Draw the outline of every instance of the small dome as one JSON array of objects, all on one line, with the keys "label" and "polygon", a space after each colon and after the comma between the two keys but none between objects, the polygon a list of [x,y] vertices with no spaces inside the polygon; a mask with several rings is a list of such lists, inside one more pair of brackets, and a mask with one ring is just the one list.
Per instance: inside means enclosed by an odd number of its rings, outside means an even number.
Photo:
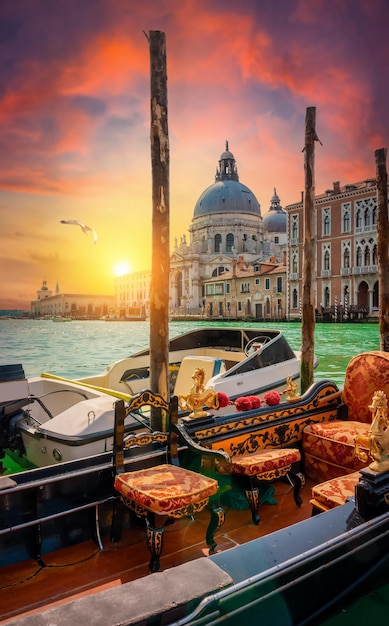
[{"label": "small dome", "polygon": [[226,146],[225,150],[222,154],[220,158],[219,163],[224,160],[227,159],[231,160],[235,162],[235,158],[231,151],[229,149],[229,145],[227,140],[226,142]]},{"label": "small dome", "polygon": [[229,159],[235,160],[235,158],[233,154],[228,150],[227,150],[223,152],[220,158],[220,160]]},{"label": "small dome", "polygon": [[276,190],[274,187],[274,192],[268,212],[263,216],[263,225],[265,229],[269,232],[276,233],[286,233],[287,227],[287,214],[283,209],[280,204],[280,199],[276,192]]}]

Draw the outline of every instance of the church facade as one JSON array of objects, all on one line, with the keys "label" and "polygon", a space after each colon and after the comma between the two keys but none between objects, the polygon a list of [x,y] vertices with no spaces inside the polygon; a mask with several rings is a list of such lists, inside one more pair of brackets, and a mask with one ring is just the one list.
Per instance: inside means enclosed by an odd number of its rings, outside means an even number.
[{"label": "church facade", "polygon": [[266,258],[275,257],[281,264],[281,247],[286,244],[286,225],[287,217],[281,206],[275,190],[270,209],[262,218],[260,204],[252,191],[240,181],[235,158],[226,141],[226,148],[220,157],[216,171],[215,181],[201,194],[194,207],[192,222],[189,227],[189,242],[183,234],[179,243],[176,239],[170,262],[170,310],[172,314],[209,314],[205,282],[232,273],[237,262],[248,267],[253,267]]}]

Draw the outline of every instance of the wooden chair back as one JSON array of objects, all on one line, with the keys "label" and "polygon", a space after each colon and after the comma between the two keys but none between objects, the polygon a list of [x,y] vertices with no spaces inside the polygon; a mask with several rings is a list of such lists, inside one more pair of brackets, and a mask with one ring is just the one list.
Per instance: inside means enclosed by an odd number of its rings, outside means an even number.
[{"label": "wooden chair back", "polygon": [[[153,444],[160,444],[166,446],[167,462],[178,465],[177,436],[176,432],[171,429],[172,425],[177,423],[178,417],[178,400],[177,396],[173,396],[168,403],[160,394],[145,390],[135,395],[126,407],[123,400],[115,401],[114,447],[113,445],[113,453],[115,473],[124,473],[124,458],[125,450],[138,446],[145,446]],[[126,436],[124,434],[124,424],[126,416],[129,412],[137,411],[145,406],[148,406],[160,409],[165,412],[166,416],[165,424],[167,425],[166,432],[156,431],[148,431],[137,433],[132,433]]]}]

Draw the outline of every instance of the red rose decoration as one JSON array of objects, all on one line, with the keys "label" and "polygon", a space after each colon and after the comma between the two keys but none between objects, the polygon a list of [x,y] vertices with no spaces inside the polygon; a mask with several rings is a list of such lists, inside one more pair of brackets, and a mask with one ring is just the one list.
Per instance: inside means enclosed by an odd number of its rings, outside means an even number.
[{"label": "red rose decoration", "polygon": [[252,406],[253,409],[260,408],[262,403],[260,398],[256,396],[249,396]]},{"label": "red rose decoration", "polygon": [[271,392],[267,392],[263,397],[264,402],[265,401],[268,406],[276,405],[280,403],[280,398],[281,400],[280,394],[276,391],[269,391]]},{"label": "red rose decoration", "polygon": [[217,392],[218,408],[222,408],[228,406],[230,402],[228,395],[223,392]]},{"label": "red rose decoration", "polygon": [[247,411],[251,409],[252,407],[252,403],[249,397],[239,397],[235,402],[235,406],[238,411]]}]

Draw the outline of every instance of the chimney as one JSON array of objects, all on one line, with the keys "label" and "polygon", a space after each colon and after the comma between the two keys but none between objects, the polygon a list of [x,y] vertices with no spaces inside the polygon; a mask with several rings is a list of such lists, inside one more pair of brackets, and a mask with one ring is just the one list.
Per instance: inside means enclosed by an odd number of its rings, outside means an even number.
[{"label": "chimney", "polygon": [[337,181],[333,183],[333,188],[334,194],[339,194],[340,192],[340,181]]},{"label": "chimney", "polygon": [[244,268],[244,258],[243,256],[239,256],[239,269],[241,272]]},{"label": "chimney", "polygon": [[237,263],[236,259],[233,259],[232,262],[232,276],[235,277],[236,275],[236,267]]}]

